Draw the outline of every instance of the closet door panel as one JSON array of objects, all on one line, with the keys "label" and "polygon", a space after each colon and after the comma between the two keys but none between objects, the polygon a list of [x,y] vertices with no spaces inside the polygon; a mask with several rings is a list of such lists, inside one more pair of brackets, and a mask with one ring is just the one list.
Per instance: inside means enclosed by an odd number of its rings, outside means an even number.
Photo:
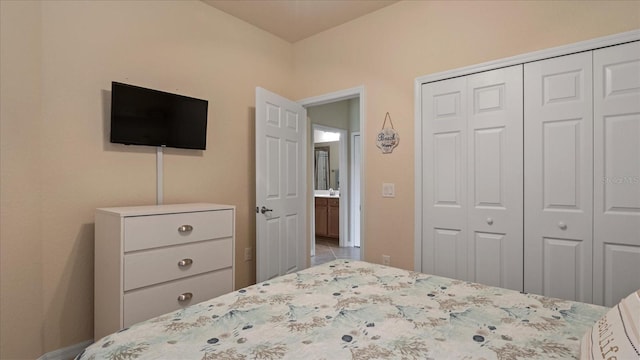
[{"label": "closet door panel", "polygon": [[461,149],[463,133],[456,131],[433,134],[433,151],[434,171],[433,175],[434,205],[440,207],[451,208],[449,207],[460,208],[463,202],[460,183],[464,180],[460,177],[461,162],[462,158]]},{"label": "closet door panel", "polygon": [[613,306],[623,297],[640,288],[640,215],[640,41],[594,51],[594,185],[594,284],[595,302],[607,306]]},{"label": "closet door panel", "polygon": [[422,97],[423,111],[422,115],[423,129],[423,200],[423,225],[422,268],[423,272],[460,279],[467,279],[466,238],[466,213],[467,209],[466,190],[466,129],[466,99],[464,78],[456,78],[423,85]]},{"label": "closet door panel", "polygon": [[466,239],[462,236],[463,232],[456,229],[449,229],[435,228],[433,236],[434,247],[433,250],[433,274],[451,278],[459,278],[461,270],[466,270],[466,264],[463,263],[464,259],[460,257],[460,252],[466,248]]},{"label": "closet door panel", "polygon": [[569,119],[542,123],[542,136],[545,141],[542,145],[543,161],[542,167],[543,177],[543,209],[553,209],[561,211],[571,209],[580,209],[581,195],[580,188],[581,182],[579,170],[581,155],[581,128],[582,120]]},{"label": "closet door panel", "polygon": [[586,302],[592,302],[592,193],[593,189],[592,176],[593,167],[592,146],[593,127],[592,104],[592,61],[590,52],[586,52],[524,64],[524,130],[526,135],[524,141],[525,174],[524,179],[524,226],[525,232],[524,291],[555,297]]},{"label": "closet door panel", "polygon": [[506,282],[506,276],[508,272],[507,265],[506,242],[508,239],[505,234],[474,232],[475,237],[472,244],[474,255],[474,267],[473,271],[474,279],[472,281],[492,286],[503,287]]},{"label": "closet door panel", "polygon": [[473,132],[473,140],[474,146],[470,149],[474,160],[472,182],[474,189],[469,193],[473,195],[472,203],[474,207],[505,209],[505,165],[503,156],[506,150],[505,148],[507,139],[506,128],[503,126],[496,126],[487,128],[477,129]]},{"label": "closet door panel", "polygon": [[543,253],[543,268],[545,269],[543,282],[544,286],[543,293],[554,294],[554,297],[565,299],[575,299],[580,298],[583,284],[591,282],[591,274],[583,272],[583,261],[590,261],[590,259],[584,259],[581,255],[584,251],[585,242],[577,239],[562,239],[544,238]]},{"label": "closet door panel", "polygon": [[603,294],[604,299],[603,303],[607,306],[613,306],[632,292],[639,288],[638,279],[638,267],[640,263],[640,246],[609,244],[604,244],[603,259],[604,257],[603,281],[604,289]]},{"label": "closet door panel", "polygon": [[627,214],[637,213],[640,208],[640,195],[638,197],[640,168],[638,138],[640,134],[640,114],[623,114],[606,117],[603,122],[604,132],[603,156],[604,164],[604,180],[602,181],[604,189],[603,203],[605,212],[621,212]]},{"label": "closet door panel", "polygon": [[523,187],[523,126],[522,65],[510,67],[467,76],[468,105],[467,110],[468,156],[467,168],[468,188],[468,240],[469,279],[476,282],[523,291]]}]

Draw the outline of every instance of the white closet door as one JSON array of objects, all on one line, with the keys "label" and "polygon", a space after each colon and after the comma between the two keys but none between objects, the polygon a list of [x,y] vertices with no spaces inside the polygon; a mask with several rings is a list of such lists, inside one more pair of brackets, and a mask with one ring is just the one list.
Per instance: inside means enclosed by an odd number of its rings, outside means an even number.
[{"label": "white closet door", "polygon": [[422,115],[423,129],[423,187],[422,272],[458,279],[467,280],[466,181],[466,154],[467,148],[466,131],[467,127],[466,114],[466,78],[456,78],[423,85],[422,97],[423,111]]},{"label": "white closet door", "polygon": [[594,302],[612,307],[622,298],[640,288],[640,42],[626,44],[594,51],[594,132],[594,239]]},{"label": "white closet door", "polygon": [[586,52],[524,64],[525,94],[525,254],[525,291],[548,296],[579,301],[592,302],[592,144],[593,128],[592,105],[592,52]]},{"label": "white closet door", "polygon": [[468,146],[467,179],[468,209],[467,214],[468,228],[468,266],[469,280],[480,283],[523,291],[523,102],[522,65],[469,75],[467,79],[467,122]]},{"label": "white closet door", "polygon": [[523,289],[523,257],[522,178],[523,174],[522,155],[522,65],[510,67],[423,85],[423,164],[424,198],[422,271],[433,274],[519,290]]}]

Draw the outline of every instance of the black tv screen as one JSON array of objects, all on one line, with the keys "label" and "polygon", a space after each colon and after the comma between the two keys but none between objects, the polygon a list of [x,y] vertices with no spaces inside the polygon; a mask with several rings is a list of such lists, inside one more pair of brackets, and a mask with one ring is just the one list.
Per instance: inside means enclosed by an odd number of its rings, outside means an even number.
[{"label": "black tv screen", "polygon": [[111,116],[111,125],[110,142],[131,145],[164,146],[169,147],[206,150],[206,140],[208,101],[112,81]]}]

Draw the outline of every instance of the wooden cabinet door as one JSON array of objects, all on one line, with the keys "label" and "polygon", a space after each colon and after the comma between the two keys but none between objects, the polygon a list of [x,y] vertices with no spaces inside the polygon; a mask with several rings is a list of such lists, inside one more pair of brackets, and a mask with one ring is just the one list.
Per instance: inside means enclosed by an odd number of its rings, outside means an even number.
[{"label": "wooden cabinet door", "polygon": [[329,199],[328,203],[327,212],[328,217],[327,236],[334,238],[339,238],[340,233],[339,218],[339,199]]},{"label": "wooden cabinet door", "polygon": [[316,236],[329,236],[327,231],[328,227],[328,223],[327,198],[315,198],[315,232]]}]

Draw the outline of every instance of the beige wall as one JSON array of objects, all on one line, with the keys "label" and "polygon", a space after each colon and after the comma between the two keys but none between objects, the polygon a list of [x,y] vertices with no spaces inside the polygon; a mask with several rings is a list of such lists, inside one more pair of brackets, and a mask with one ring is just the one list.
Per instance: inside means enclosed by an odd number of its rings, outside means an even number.
[{"label": "beige wall", "polygon": [[[418,76],[536,50],[639,28],[639,2],[466,2],[405,1],[292,45],[197,1],[69,1],[15,2],[2,0],[0,4],[1,44],[1,82],[0,171],[1,177],[0,358],[34,358],[44,353],[93,338],[93,208],[105,206],[147,204],[155,202],[155,150],[111,144],[107,140],[110,81],[115,80],[210,99],[208,150],[202,152],[168,149],[165,156],[165,203],[204,201],[237,204],[237,287],[254,282],[255,263],[241,260],[246,245],[255,248],[254,203],[254,86],[260,86],[298,100],[360,85],[365,85],[365,238],[366,260],[378,262],[382,253],[391,255],[393,265],[413,268],[413,80]],[[391,155],[381,155],[372,139],[388,110],[401,137],[400,145]],[[380,198],[382,182],[396,183],[396,199]]]},{"label": "beige wall", "polygon": [[[388,7],[294,44],[295,86],[294,92],[299,99],[362,85],[365,87],[365,130],[363,134],[365,195],[364,204],[364,235],[365,261],[381,262],[381,254],[391,255],[391,265],[413,270],[414,263],[414,81],[416,77],[561,45],[640,28],[640,2],[598,1],[402,1]],[[390,154],[383,155],[375,145],[375,134],[382,125],[386,112],[389,112],[400,137],[399,146]],[[382,183],[395,183],[396,198],[381,198]]]},{"label": "beige wall", "polygon": [[39,2],[0,2],[0,210],[0,358],[38,358],[42,353],[43,287],[42,223],[40,213],[43,198],[40,170],[42,163],[41,71],[42,45],[41,36],[41,11]]},{"label": "beige wall", "polygon": [[164,158],[164,203],[193,202],[213,202],[237,205],[236,286],[241,287],[255,282],[255,262],[243,262],[244,247],[255,247],[254,116],[255,86],[262,86],[291,98],[292,45],[198,1],[47,1],[28,3],[2,0],[2,6],[2,126],[1,163],[2,185],[2,261],[1,266],[2,326],[0,359],[35,358],[47,352],[93,338],[93,251],[94,211],[95,207],[147,204],[155,203],[155,148],[133,147],[108,143],[108,130],[111,81],[119,81],[188,95],[209,100],[209,123],[206,152],[167,149]]}]

